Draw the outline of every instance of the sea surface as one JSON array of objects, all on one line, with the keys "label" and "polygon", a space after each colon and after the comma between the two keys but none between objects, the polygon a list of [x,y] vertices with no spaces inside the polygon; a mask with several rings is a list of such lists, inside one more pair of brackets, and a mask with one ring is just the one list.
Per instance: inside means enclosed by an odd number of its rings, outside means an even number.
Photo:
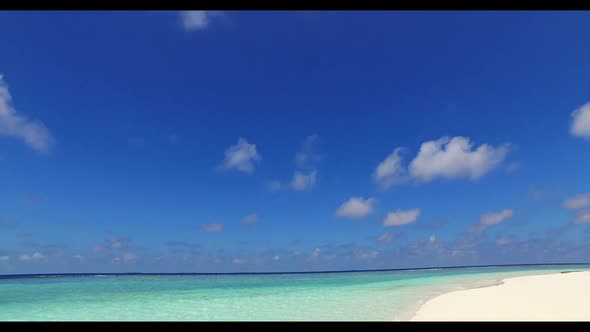
[{"label": "sea surface", "polygon": [[476,267],[381,271],[290,274],[198,275],[90,275],[76,276],[42,275],[22,277],[0,276],[0,321],[361,321],[408,320],[426,300],[449,291],[494,285],[500,283],[501,279],[514,276],[553,273],[567,271],[590,270],[590,265],[537,265],[527,266]]}]

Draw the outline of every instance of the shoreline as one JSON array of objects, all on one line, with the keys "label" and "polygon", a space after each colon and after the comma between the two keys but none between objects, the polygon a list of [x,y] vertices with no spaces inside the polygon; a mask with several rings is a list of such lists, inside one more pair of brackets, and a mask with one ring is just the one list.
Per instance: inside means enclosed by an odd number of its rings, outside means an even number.
[{"label": "shoreline", "polygon": [[432,297],[422,303],[412,316],[407,315],[409,321],[557,321],[561,320],[578,321],[590,321],[590,312],[583,309],[590,307],[590,271],[584,270],[563,270],[549,273],[510,277],[502,279],[495,284],[450,291]]}]

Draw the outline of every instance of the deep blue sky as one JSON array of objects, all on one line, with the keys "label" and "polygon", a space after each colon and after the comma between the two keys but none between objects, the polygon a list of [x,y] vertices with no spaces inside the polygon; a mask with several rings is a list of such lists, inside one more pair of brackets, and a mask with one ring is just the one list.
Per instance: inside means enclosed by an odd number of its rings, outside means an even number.
[{"label": "deep blue sky", "polygon": [[[0,12],[0,71],[3,75],[0,97],[0,273],[126,271],[165,272],[215,272],[356,269],[448,265],[589,261],[590,227],[590,107],[583,108],[590,100],[589,12],[147,12]],[[438,150],[432,154],[420,147],[427,142]]]}]

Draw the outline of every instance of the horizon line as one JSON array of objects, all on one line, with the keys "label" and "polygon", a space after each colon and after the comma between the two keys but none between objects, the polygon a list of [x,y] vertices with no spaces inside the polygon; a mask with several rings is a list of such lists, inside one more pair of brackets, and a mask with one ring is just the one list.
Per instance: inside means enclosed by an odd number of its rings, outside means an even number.
[{"label": "horizon line", "polygon": [[109,276],[138,275],[151,275],[155,276],[160,275],[246,275],[268,275],[291,274],[310,274],[333,273],[347,273],[370,272],[414,271],[417,270],[452,269],[486,267],[500,267],[523,266],[543,266],[576,265],[590,265],[588,261],[587,263],[542,263],[504,264],[476,265],[454,266],[441,266],[429,267],[407,268],[374,269],[358,270],[338,270],[316,271],[300,271],[278,272],[108,272],[104,273],[98,272],[70,273],[37,273],[15,274],[0,274],[0,279],[34,278],[52,276],[58,277],[63,276],[69,277],[82,276],[92,276],[105,275]]}]

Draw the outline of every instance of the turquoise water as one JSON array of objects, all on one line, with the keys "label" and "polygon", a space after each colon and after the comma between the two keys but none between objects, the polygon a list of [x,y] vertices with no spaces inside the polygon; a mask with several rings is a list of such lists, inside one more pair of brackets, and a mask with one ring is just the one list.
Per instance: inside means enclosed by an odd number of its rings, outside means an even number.
[{"label": "turquoise water", "polygon": [[0,321],[118,321],[122,320],[143,321],[277,321],[318,320],[327,321],[350,320],[407,320],[423,302],[432,297],[449,291],[497,284],[501,279],[512,276],[539,274],[578,270],[590,270],[590,266],[571,266],[547,266],[464,268],[375,272],[252,275],[102,276],[0,279]]}]

